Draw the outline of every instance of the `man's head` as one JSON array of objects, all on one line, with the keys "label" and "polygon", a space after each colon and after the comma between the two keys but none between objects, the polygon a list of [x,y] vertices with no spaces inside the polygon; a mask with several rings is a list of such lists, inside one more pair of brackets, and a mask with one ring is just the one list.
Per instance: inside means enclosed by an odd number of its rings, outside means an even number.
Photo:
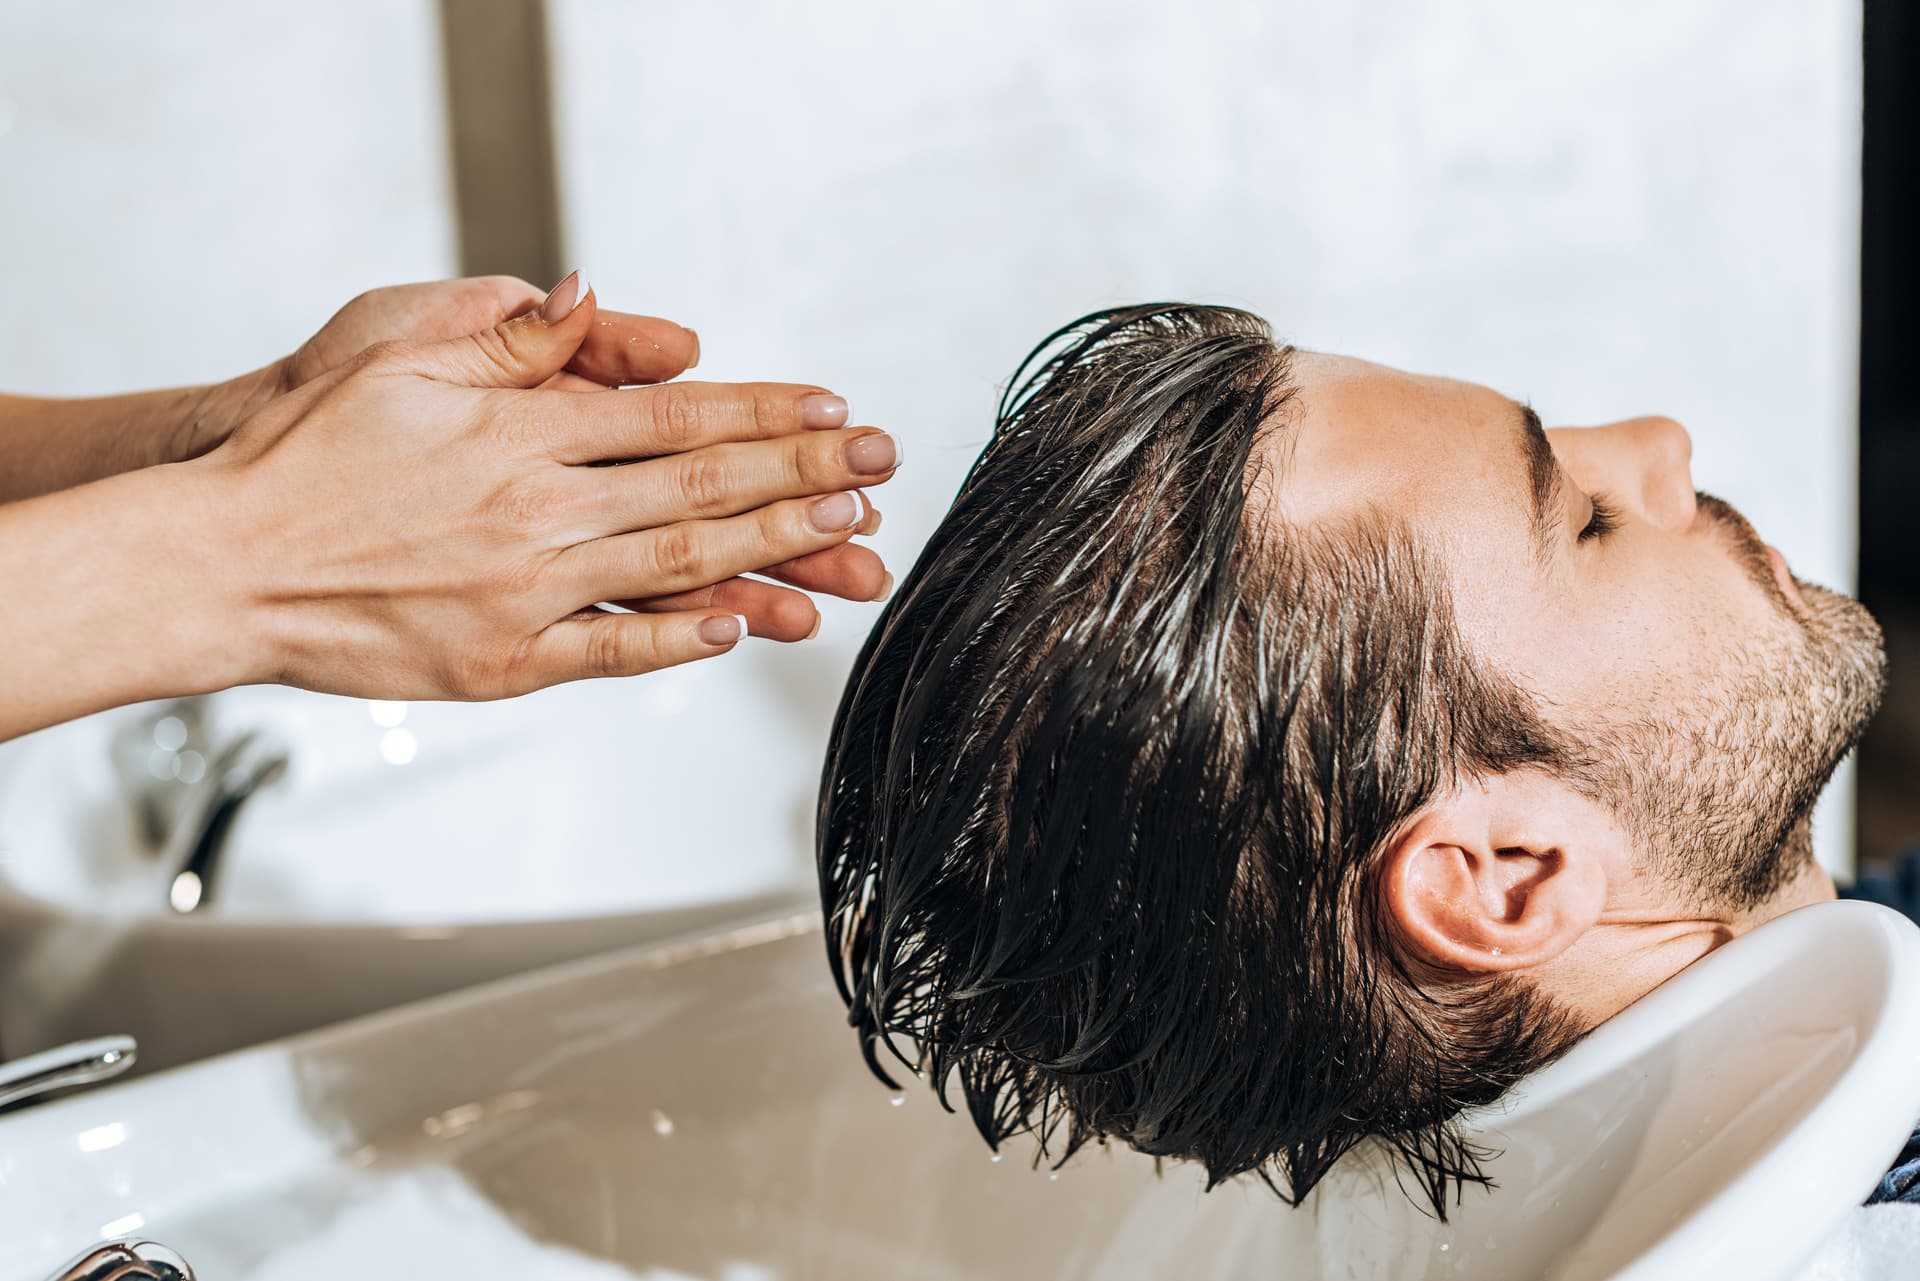
[{"label": "man's head", "polygon": [[1260,320],[1230,309],[1164,305],[1099,313],[1050,338],[1015,378],[991,442],[860,656],[835,725],[821,796],[819,861],[832,961],[871,1063],[883,1044],[963,1102],[991,1144],[1030,1129],[1062,1159],[1095,1138],[1203,1162],[1215,1179],[1256,1170],[1300,1197],[1353,1145],[1376,1138],[1397,1151],[1439,1207],[1449,1184],[1478,1176],[1474,1155],[1450,1124],[1722,940],[1831,889],[1811,860],[1806,825],[1814,799],[1877,705],[1882,661],[1877,628],[1854,601],[1793,580],[1730,506],[1693,491],[1685,432],[1664,419],[1543,433],[1531,411],[1488,389],[1275,346]]}]

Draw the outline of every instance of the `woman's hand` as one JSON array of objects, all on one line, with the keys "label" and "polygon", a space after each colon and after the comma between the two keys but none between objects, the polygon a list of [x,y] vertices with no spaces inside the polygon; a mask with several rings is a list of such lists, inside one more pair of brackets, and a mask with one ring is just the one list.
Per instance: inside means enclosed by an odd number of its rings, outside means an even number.
[{"label": "woman's hand", "polygon": [[[467,337],[376,346],[271,403],[197,464],[223,523],[245,539],[233,590],[236,616],[254,620],[241,648],[254,657],[242,680],[270,679],[325,691],[386,698],[497,698],[580,677],[630,675],[730,650],[743,631],[795,640],[812,632],[818,612],[801,591],[736,576],[762,570],[821,591],[819,557],[871,523],[858,489],[889,479],[899,460],[893,440],[875,429],[844,429],[845,403],[813,386],[685,384],[571,392],[555,381],[568,368],[589,379],[666,372],[674,359],[629,343],[590,352],[597,316],[592,294],[572,305],[572,276],[541,307]],[[865,584],[835,581],[824,589],[881,589],[869,574]],[[595,611],[596,602],[620,602],[638,613]]]},{"label": "woman's hand", "polygon": [[[190,462],[139,468],[0,505],[0,740],[104,708],[270,680],[363,697],[484,699],[584,677],[634,674],[731,650],[743,633],[798,640],[817,626],[817,610],[800,588],[868,599],[884,594],[888,576],[876,555],[847,541],[875,520],[862,491],[889,478],[900,460],[893,439],[873,428],[847,428],[846,402],[813,386],[672,383],[626,389],[566,390],[589,381],[667,367],[649,344],[594,350],[597,308],[570,277],[543,306],[466,337],[378,344],[268,401],[217,448]],[[601,611],[603,601],[639,612]]]},{"label": "woman's hand", "polygon": [[[489,276],[400,285],[371,290],[351,300],[293,354],[272,367],[274,390],[283,394],[347,364],[366,348],[381,342],[447,340],[490,328],[542,306],[543,291],[514,276]],[[696,332],[666,319],[599,309],[584,342],[563,371],[544,384],[556,389],[581,390],[663,382],[682,374],[699,363],[699,341]]]},{"label": "woman's hand", "polygon": [[[298,350],[256,379],[246,413],[347,364],[367,348],[381,342],[446,340],[488,329],[540,307],[544,294],[516,276],[489,276],[400,285],[371,290],[350,301]],[[585,339],[563,369],[541,385],[551,389],[584,391],[665,382],[697,365],[701,347],[695,331],[663,318],[597,309]],[[848,542],[767,570],[769,575],[810,591],[860,601],[883,598],[892,581],[876,553]],[[754,634],[787,641],[806,638],[818,621],[818,611],[795,594],[779,595],[750,580],[735,580],[664,604],[737,608],[755,618]],[[871,506],[857,533],[870,536],[879,529],[881,513]],[[180,457],[195,456],[218,442],[201,443]],[[659,607],[663,602],[628,602],[631,608]],[[238,418],[220,428],[222,441]]]},{"label": "woman's hand", "polygon": [[[49,398],[0,394],[0,503],[33,497],[129,471],[198,457],[221,444],[234,428],[277,398],[344,364],[378,342],[443,340],[485,329],[541,305],[542,291],[514,277],[483,277],[389,287],[369,291],[351,301],[293,355],[219,383],[92,398]],[[550,386],[577,389],[663,381],[680,375],[698,360],[699,340],[691,330],[658,318],[602,311],[567,371],[556,375]]]}]

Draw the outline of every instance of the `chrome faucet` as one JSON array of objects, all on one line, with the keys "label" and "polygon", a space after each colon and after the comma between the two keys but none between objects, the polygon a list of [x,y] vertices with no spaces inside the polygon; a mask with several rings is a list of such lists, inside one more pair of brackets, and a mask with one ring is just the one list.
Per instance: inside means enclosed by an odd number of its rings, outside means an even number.
[{"label": "chrome faucet", "polygon": [[214,901],[220,865],[242,806],[261,788],[283,776],[291,758],[281,741],[261,731],[246,731],[220,744],[210,740],[204,697],[169,702],[121,729],[112,746],[117,769],[132,799],[146,845],[165,870],[168,905],[181,914],[202,910]]},{"label": "chrome faucet", "polygon": [[0,1108],[34,1099],[57,1090],[91,1084],[117,1077],[133,1066],[137,1055],[137,1044],[131,1036],[117,1035],[65,1045],[0,1064]]},{"label": "chrome faucet", "polygon": [[107,1242],[92,1248],[55,1273],[48,1281],[195,1281],[194,1271],[178,1253],[151,1241]]}]

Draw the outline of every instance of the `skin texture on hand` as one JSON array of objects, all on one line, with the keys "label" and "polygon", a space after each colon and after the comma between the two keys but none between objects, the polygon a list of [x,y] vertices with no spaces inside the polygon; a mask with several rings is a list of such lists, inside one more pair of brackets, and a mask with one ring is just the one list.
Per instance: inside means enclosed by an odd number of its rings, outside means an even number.
[{"label": "skin texture on hand", "polygon": [[[849,426],[845,402],[816,386],[668,383],[699,356],[693,332],[659,319],[603,312],[572,276],[545,301],[521,281],[479,280],[381,290],[356,299],[296,354],[229,392],[253,410],[230,434],[205,413],[171,446],[191,461],[134,472],[0,508],[0,581],[17,607],[0,626],[0,643],[16,659],[0,689],[0,738],[121,703],[269,680],[364,697],[482,699],[582,677],[634,674],[728,651],[742,633],[798,641],[818,629],[810,591],[874,600],[891,584],[879,557],[847,540],[879,523],[862,490],[893,475],[899,449],[878,429]],[[417,337],[362,344],[367,335],[398,330]]]},{"label": "skin texture on hand", "polygon": [[[295,353],[251,378],[245,412],[223,426],[219,438],[199,441],[178,457],[194,457],[219,444],[239,420],[280,396],[344,366],[367,348],[380,342],[447,340],[481,331],[536,310],[546,295],[516,276],[490,276],[393,286],[372,290],[353,299]],[[614,387],[662,383],[680,377],[698,362],[698,334],[670,320],[597,308],[585,339],[564,368],[541,385],[546,389],[588,392]],[[611,602],[633,609],[720,608],[748,616],[755,636],[788,641],[807,638],[818,624],[818,610],[798,592],[784,591],[753,579],[739,578],[661,599]],[[865,546],[847,543],[759,569],[760,573],[805,591],[864,601],[883,596],[892,581],[879,557]],[[856,534],[877,533],[881,516],[871,505]]]}]

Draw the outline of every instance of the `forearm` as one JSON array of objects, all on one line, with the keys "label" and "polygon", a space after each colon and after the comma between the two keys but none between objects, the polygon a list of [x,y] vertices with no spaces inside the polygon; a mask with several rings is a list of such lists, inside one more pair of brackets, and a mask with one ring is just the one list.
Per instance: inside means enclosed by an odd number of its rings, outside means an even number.
[{"label": "forearm", "polygon": [[0,741],[98,710],[148,699],[202,693],[256,678],[248,668],[252,645],[234,584],[238,576],[221,529],[217,497],[198,466],[151,468],[0,507]]},{"label": "forearm", "polygon": [[0,503],[35,497],[133,470],[193,458],[222,442],[233,427],[278,390],[279,364],[223,383],[95,398],[52,398],[0,395]]}]

